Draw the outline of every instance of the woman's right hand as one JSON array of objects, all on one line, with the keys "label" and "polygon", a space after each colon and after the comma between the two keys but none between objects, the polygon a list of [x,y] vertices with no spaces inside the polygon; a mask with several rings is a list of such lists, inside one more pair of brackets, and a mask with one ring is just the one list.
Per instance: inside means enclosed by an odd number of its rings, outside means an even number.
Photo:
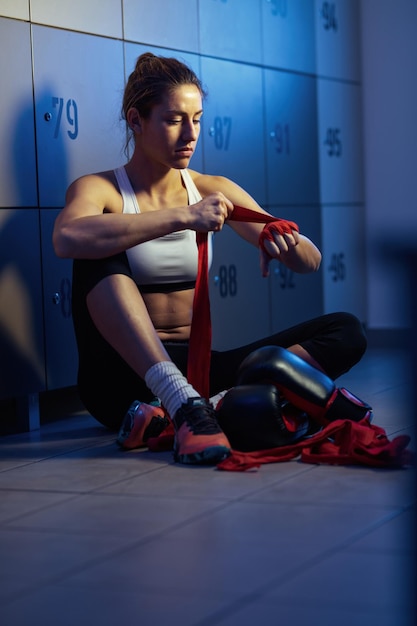
[{"label": "woman's right hand", "polygon": [[201,232],[205,232],[212,231],[216,232],[222,229],[225,221],[230,217],[234,207],[232,202],[221,192],[216,192],[206,196],[202,200],[195,204],[189,206],[192,223],[190,227],[194,230]]}]

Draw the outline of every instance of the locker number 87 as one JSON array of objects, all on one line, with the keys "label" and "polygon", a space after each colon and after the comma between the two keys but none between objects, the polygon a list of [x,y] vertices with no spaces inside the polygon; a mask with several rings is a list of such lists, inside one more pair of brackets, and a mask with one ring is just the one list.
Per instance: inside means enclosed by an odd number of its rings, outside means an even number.
[{"label": "locker number 87", "polygon": [[231,132],[232,121],[231,117],[224,117],[216,116],[214,120],[214,124],[210,128],[209,132],[210,136],[214,137],[214,142],[216,150],[222,150],[226,151],[229,149]]}]

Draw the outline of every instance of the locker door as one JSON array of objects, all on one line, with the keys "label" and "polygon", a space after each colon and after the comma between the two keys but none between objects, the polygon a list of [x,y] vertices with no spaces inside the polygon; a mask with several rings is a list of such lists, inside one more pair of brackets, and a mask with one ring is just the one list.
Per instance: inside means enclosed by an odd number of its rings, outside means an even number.
[{"label": "locker door", "polygon": [[[203,146],[205,173],[227,176],[242,186],[261,204],[265,204],[265,171],[264,162],[262,80],[261,69],[227,61],[202,58],[202,76],[209,93],[205,106],[202,129],[204,140]],[[220,234],[215,236],[214,249],[214,261],[211,274],[212,311],[214,324],[213,345],[223,349],[248,342],[269,333],[268,281],[262,278],[259,268],[258,251],[242,240],[226,226]]]},{"label": "locker door", "polygon": [[[0,0],[0,16],[20,19],[25,20],[29,20],[29,0],[13,0],[13,3],[9,0]],[[1,38],[2,42],[4,41],[2,36]]]},{"label": "locker door", "polygon": [[86,32],[111,37],[122,38],[123,34],[122,27],[122,4],[120,0],[87,0],[58,0],[31,0],[31,22],[73,30]]},{"label": "locker door", "polygon": [[222,231],[214,236],[214,256],[210,276],[210,295],[213,332],[213,339],[212,344],[214,349],[227,349],[245,344],[270,334],[270,323],[268,299],[268,280],[261,276],[259,265],[259,253],[257,249],[240,238],[227,226]]},{"label": "locker door", "polygon": [[[277,332],[322,314],[323,310],[322,286],[323,280],[322,271],[306,274],[296,274],[277,261],[272,261],[270,268],[270,280],[272,320],[272,331]],[[294,221],[300,226],[300,232],[309,238],[321,250],[321,212],[319,206],[305,206],[303,207],[290,207],[273,210],[273,213]]]},{"label": "locker door", "polygon": [[39,26],[33,26],[33,34],[38,170],[40,201],[41,207],[61,207],[64,202],[65,191],[69,183],[81,175],[117,167],[124,160],[123,149],[125,138],[124,125],[119,121],[124,78],[122,42],[94,36]]},{"label": "locker door", "polygon": [[60,259],[56,257],[52,245],[52,234],[54,222],[59,211],[58,209],[44,209],[40,211],[41,225],[42,274],[43,282],[43,297],[45,328],[45,347],[47,387],[49,390],[76,385],[77,376],[78,358],[72,321],[71,304],[72,272],[72,261],[68,259]]},{"label": "locker door", "polygon": [[124,39],[135,42],[145,42],[151,45],[177,49],[183,51],[198,52],[198,5],[197,1],[183,0],[152,0],[152,2],[138,2],[138,0],[123,0]]},{"label": "locker door", "polygon": [[264,73],[265,86],[267,169],[268,204],[277,204],[281,205],[319,203],[319,185],[317,133],[317,107],[316,84],[315,78],[266,69]]},{"label": "locker door", "polygon": [[0,92],[0,109],[2,122],[0,126],[0,207],[37,206],[35,142],[34,138],[32,74],[31,67],[30,30],[28,24],[10,19],[0,19],[0,39],[1,43],[0,68],[1,87]]},{"label": "locker door", "polygon": [[364,234],[364,205],[352,205],[350,206],[328,206],[322,207],[323,265],[324,287],[324,308],[326,313],[343,310],[354,313],[362,322],[366,322],[366,290]]},{"label": "locker door", "polygon": [[0,209],[0,397],[4,398],[32,394],[45,390],[45,370],[41,279],[41,267],[39,237],[39,209],[20,209]]},{"label": "locker door", "polygon": [[201,54],[259,64],[261,60],[261,8],[259,0],[209,0],[199,0],[200,48]]},{"label": "locker door", "polygon": [[[124,47],[125,51],[125,66],[126,80],[134,69],[137,58],[142,54],[146,52],[151,52],[158,56],[173,57],[186,64],[194,71],[198,78],[201,78],[200,57],[193,54],[180,52],[172,50],[140,44],[129,43],[127,42]],[[203,154],[202,143],[203,139],[201,133],[197,146],[190,163],[190,168],[201,172],[203,168]]]},{"label": "locker door", "polygon": [[265,204],[266,198],[264,143],[264,128],[262,86],[262,69],[237,63],[216,60],[202,57],[201,61],[203,84],[207,86],[208,96],[202,121],[203,145],[205,173],[223,175],[237,182],[261,204]]},{"label": "locker door", "polygon": [[316,30],[316,40],[317,72],[319,76],[336,78],[356,81],[360,80],[360,32],[359,27],[360,21],[358,0],[337,0],[331,1],[315,0]]},{"label": "locker door", "polygon": [[363,165],[361,119],[361,88],[355,85],[332,81],[318,80],[319,121],[319,142],[321,199],[322,203],[340,203],[363,202]]},{"label": "locker door", "polygon": [[261,0],[262,10],[262,40],[263,64],[267,66],[313,74],[315,73],[315,32],[314,3],[310,0]]}]

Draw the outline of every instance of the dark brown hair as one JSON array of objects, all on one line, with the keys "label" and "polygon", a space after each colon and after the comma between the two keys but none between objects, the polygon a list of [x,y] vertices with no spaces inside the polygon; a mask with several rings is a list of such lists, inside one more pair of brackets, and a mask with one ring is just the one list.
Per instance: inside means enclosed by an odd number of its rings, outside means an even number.
[{"label": "dark brown hair", "polygon": [[152,53],[148,52],[138,57],[135,67],[128,79],[124,92],[122,108],[122,119],[126,120],[128,110],[135,107],[142,118],[146,119],[150,114],[153,107],[161,102],[166,93],[181,85],[195,85],[203,97],[206,95],[201,82],[193,71],[184,63],[175,58],[157,56]]}]

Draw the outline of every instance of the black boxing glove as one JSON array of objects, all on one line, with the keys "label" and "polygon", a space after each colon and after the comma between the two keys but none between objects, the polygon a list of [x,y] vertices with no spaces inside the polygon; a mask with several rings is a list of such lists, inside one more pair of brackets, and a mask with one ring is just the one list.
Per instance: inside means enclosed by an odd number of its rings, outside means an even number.
[{"label": "black boxing glove", "polygon": [[233,449],[244,452],[267,449],[291,444],[300,439],[307,433],[310,423],[305,413],[292,409],[287,411],[286,406],[282,406],[282,399],[278,390],[274,385],[254,384],[234,387],[227,392],[217,406],[216,411],[217,420],[224,433],[228,438]]},{"label": "black boxing glove", "polygon": [[296,407],[304,411],[312,418],[322,425],[326,425],[330,422],[339,419],[347,419],[357,422],[365,418],[372,420],[372,411],[371,407],[344,388],[337,388],[334,382],[326,375],[306,362],[298,356],[283,348],[276,346],[266,346],[254,351],[244,359],[238,371],[237,378],[237,385],[256,384],[274,384],[288,401]]}]

